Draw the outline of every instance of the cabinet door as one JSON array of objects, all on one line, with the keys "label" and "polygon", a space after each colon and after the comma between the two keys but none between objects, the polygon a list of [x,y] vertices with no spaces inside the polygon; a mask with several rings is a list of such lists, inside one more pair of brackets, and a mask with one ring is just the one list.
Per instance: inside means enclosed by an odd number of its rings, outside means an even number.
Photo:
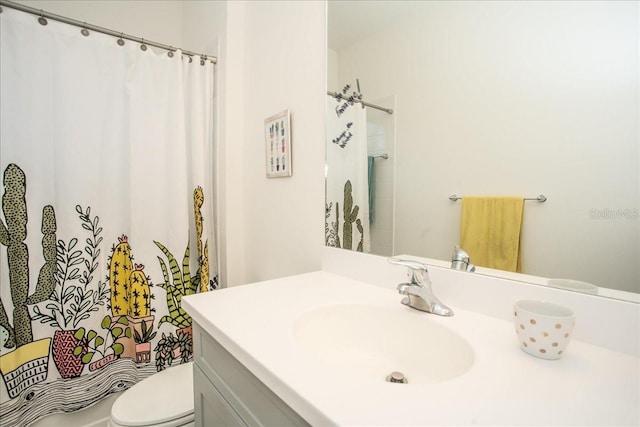
[{"label": "cabinet door", "polygon": [[194,391],[195,427],[217,427],[221,426],[228,427],[247,427],[240,418],[212,384],[206,378],[200,369],[194,363]]},{"label": "cabinet door", "polygon": [[233,409],[238,416],[249,426],[308,427],[308,423],[254,375],[200,326],[195,321],[193,325],[194,343],[194,363]]}]

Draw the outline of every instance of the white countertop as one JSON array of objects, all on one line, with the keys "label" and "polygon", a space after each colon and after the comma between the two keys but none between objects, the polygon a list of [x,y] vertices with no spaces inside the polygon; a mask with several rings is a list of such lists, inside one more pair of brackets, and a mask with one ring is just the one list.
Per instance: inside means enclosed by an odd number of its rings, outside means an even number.
[{"label": "white countertop", "polygon": [[[549,361],[532,357],[520,351],[512,322],[460,309],[451,301],[443,301],[454,310],[455,316],[446,318],[416,311],[400,304],[401,296],[394,291],[323,271],[311,273],[210,292],[182,298],[183,306],[196,322],[262,381],[312,425],[551,425],[640,425],[640,358],[576,340],[571,341],[562,359]],[[293,332],[293,321],[309,310],[332,304],[362,304],[410,311],[412,315],[426,316],[462,336],[474,350],[475,361],[470,370],[457,378],[432,384],[390,384],[375,378],[367,383],[340,378],[325,364],[297,342]]]}]

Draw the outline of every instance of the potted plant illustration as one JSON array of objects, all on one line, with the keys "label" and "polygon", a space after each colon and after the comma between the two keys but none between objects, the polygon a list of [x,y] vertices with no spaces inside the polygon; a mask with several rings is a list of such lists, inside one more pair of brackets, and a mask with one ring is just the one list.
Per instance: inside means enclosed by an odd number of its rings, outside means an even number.
[{"label": "potted plant illustration", "polygon": [[128,337],[123,335],[118,338],[118,342],[124,346],[122,357],[137,359],[136,344],[133,338],[135,332],[141,335],[143,326],[148,329],[153,327],[154,318],[151,314],[154,310],[151,306],[151,301],[154,297],[151,291],[153,285],[144,272],[144,264],[134,264],[132,251],[127,236],[123,235],[118,238],[118,244],[113,246],[109,260],[109,273],[108,277],[111,294],[109,307],[112,312],[112,325],[122,316],[127,316],[130,328],[134,332]]},{"label": "potted plant illustration", "polygon": [[163,332],[161,338],[154,349],[156,352],[155,358],[156,368],[158,371],[162,371],[173,364],[174,360],[179,359],[184,363],[190,360],[193,354],[193,342],[191,337],[186,333],[182,332],[178,332],[176,337],[170,332],[168,336]]},{"label": "potted plant illustration", "polygon": [[[89,318],[102,307],[106,305],[109,291],[105,281],[97,280],[97,285],[93,285],[96,272],[99,266],[98,262],[102,240],[98,216],[91,217],[90,206],[85,209],[78,205],[75,208],[81,221],[82,228],[89,232],[90,236],[86,238],[84,248],[79,246],[77,237],[73,237],[67,242],[61,239],[56,242],[54,287],[47,300],[33,306],[33,320],[57,328],[53,335],[52,356],[55,364],[62,378],[72,378],[80,375],[84,367],[82,360],[88,350],[76,337],[80,323]],[[79,346],[83,351],[77,352]]]},{"label": "potted plant illustration", "polygon": [[134,338],[136,345],[136,363],[147,363],[151,361],[151,342],[157,334],[156,332],[153,332],[153,324],[148,328],[146,322],[141,322],[141,331],[134,329]]},{"label": "potted plant illustration", "polygon": [[181,363],[188,361],[193,355],[193,345],[192,318],[181,308],[182,296],[217,289],[217,276],[209,278],[208,241],[202,241],[203,227],[203,218],[201,212],[201,208],[204,202],[204,195],[201,187],[196,187],[193,194],[198,253],[198,268],[195,275],[191,276],[190,265],[190,244],[187,245],[180,265],[166,246],[159,242],[153,241],[161,251],[165,258],[158,256],[158,260],[165,280],[157,285],[165,290],[168,314],[162,317],[158,324],[158,329],[163,323],[168,323],[176,327],[176,335],[163,333],[161,338],[154,349],[156,368],[160,371],[171,365],[177,359],[181,359]]},{"label": "potted plant illustration", "polygon": [[169,314],[162,317],[158,323],[158,327],[167,322],[178,328],[178,330],[192,337],[191,329],[192,323],[191,317],[183,310],[181,304],[183,296],[195,294],[200,283],[200,279],[198,275],[192,277],[190,273],[189,261],[190,253],[189,245],[187,245],[182,262],[182,270],[171,252],[163,245],[159,242],[154,241],[157,247],[161,250],[168,260],[168,267],[163,258],[158,257],[164,279],[158,286],[166,291],[166,298]]},{"label": "potted plant illustration", "polygon": [[[73,352],[74,356],[79,357],[83,365],[89,364],[90,372],[99,369],[121,356],[124,350],[124,346],[117,341],[122,335],[130,339],[131,333],[126,315],[117,319],[115,326],[112,323],[111,317],[107,315],[103,319],[101,323],[101,327],[105,332],[105,338],[93,330],[87,330],[81,327],[75,332],[74,337],[79,344],[74,348]],[[93,359],[96,354],[101,357],[92,363]]]},{"label": "potted plant illustration", "polygon": [[1,347],[14,350],[0,357],[0,369],[10,398],[15,398],[28,386],[45,380],[48,374],[48,362],[51,338],[45,338],[34,341],[33,337],[32,322],[28,309],[28,305],[37,304],[49,298],[55,287],[56,255],[56,236],[57,226],[54,208],[48,204],[42,211],[41,231],[43,235],[41,247],[44,260],[44,264],[40,269],[37,283],[34,291],[30,295],[29,258],[29,251],[26,243],[28,218],[26,195],[26,176],[23,170],[15,164],[9,164],[5,169],[3,177],[4,192],[2,196],[2,209],[5,219],[0,221],[0,244],[6,247],[9,276],[9,286],[13,307],[9,306],[13,319],[11,324],[3,302],[0,296],[0,327]]},{"label": "potted plant illustration", "polygon": [[164,280],[158,286],[166,291],[166,301],[169,314],[162,317],[158,324],[158,328],[165,322],[169,323],[178,328],[175,335],[185,334],[190,341],[193,337],[192,330],[192,319],[182,308],[181,304],[183,296],[216,289],[217,285],[217,277],[210,279],[209,274],[208,241],[202,242],[203,224],[203,218],[201,212],[201,208],[204,202],[204,195],[201,187],[196,187],[193,194],[198,253],[198,268],[195,275],[191,276],[190,265],[190,246],[188,242],[180,267],[175,257],[161,242],[153,241],[167,259],[157,256],[162,271]]},{"label": "potted plant illustration", "polygon": [[215,276],[210,280],[208,240],[203,243],[202,239],[203,229],[203,217],[201,212],[201,208],[204,203],[204,193],[202,188],[199,186],[194,189],[193,197],[194,203],[194,217],[196,232],[196,240],[198,252],[198,263],[199,267],[196,275],[197,277],[196,284],[199,280],[200,285],[198,290],[196,287],[196,292],[206,292],[215,289],[217,285],[217,277]]}]

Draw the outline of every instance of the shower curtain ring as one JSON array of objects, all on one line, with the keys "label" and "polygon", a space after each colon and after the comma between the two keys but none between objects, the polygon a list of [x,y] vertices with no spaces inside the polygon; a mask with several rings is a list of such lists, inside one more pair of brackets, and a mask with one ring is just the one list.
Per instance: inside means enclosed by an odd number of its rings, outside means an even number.
[{"label": "shower curtain ring", "polygon": [[86,22],[84,22],[81,30],[81,34],[84,36],[89,36],[90,33],[86,27]]},{"label": "shower curtain ring", "polygon": [[205,55],[201,55],[201,58],[200,65],[203,66],[205,65],[206,57]]},{"label": "shower curtain ring", "polygon": [[170,46],[170,49],[167,54],[169,58],[173,58],[174,55],[173,50],[173,46]]},{"label": "shower curtain ring", "polygon": [[38,18],[38,22],[43,26],[48,24],[48,22],[46,18],[44,17],[44,13],[42,9],[40,11],[40,17]]},{"label": "shower curtain ring", "polygon": [[142,44],[141,44],[140,48],[142,51],[146,51],[147,49],[147,47],[145,43],[144,42],[144,38],[140,39],[142,40]]},{"label": "shower curtain ring", "polygon": [[121,32],[120,37],[117,41],[117,43],[119,46],[123,46],[125,43],[124,39],[123,38],[123,32],[122,34]]}]

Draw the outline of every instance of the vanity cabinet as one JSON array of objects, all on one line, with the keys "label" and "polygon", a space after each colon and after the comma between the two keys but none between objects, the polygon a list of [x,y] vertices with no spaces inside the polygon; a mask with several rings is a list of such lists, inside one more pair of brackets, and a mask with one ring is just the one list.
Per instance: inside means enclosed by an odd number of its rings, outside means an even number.
[{"label": "vanity cabinet", "polygon": [[195,426],[200,427],[227,426],[306,426],[310,425],[266,386],[194,321],[193,325],[194,343],[194,396]]}]

